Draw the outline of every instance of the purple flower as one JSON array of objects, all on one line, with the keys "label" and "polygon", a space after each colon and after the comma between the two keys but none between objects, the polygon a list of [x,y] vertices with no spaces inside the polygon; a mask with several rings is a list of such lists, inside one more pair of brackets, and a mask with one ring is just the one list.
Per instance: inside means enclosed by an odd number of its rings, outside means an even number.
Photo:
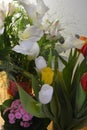
[{"label": "purple flower", "polygon": [[20,112],[23,116],[26,112],[23,108],[20,108]]},{"label": "purple flower", "polygon": [[15,111],[16,110],[12,109],[11,108],[10,113],[15,113]]},{"label": "purple flower", "polygon": [[13,101],[11,105],[11,108],[18,108],[18,107],[21,103],[21,102],[18,98],[17,100]]},{"label": "purple flower", "polygon": [[22,117],[22,116],[20,112],[16,112],[15,115],[16,120],[17,119],[21,119]]},{"label": "purple flower", "polygon": [[14,120],[15,119],[15,115],[13,113],[9,113],[8,117],[10,121],[11,120]]},{"label": "purple flower", "polygon": [[30,125],[30,123],[28,122],[24,122],[24,127],[29,127]]},{"label": "purple flower", "polygon": [[29,115],[29,120],[32,120],[33,116],[31,114],[27,114]]},{"label": "purple flower", "polygon": [[11,124],[14,124],[15,122],[15,120],[9,120],[10,125]]},{"label": "purple flower", "polygon": [[29,115],[28,113],[25,113],[22,118],[24,122],[25,121],[29,121],[30,120]]}]

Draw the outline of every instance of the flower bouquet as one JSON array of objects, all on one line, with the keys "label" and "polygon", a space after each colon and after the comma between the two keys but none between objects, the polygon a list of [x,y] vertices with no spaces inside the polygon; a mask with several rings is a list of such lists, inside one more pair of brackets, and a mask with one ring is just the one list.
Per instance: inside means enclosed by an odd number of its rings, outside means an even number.
[{"label": "flower bouquet", "polygon": [[[0,42],[1,42],[0,47],[0,70],[6,72],[8,79],[8,85],[7,92],[11,95],[11,99],[4,102],[1,106],[1,110],[2,116],[5,121],[4,128],[10,129],[11,128],[18,129],[22,129],[22,127],[26,129],[38,130],[45,130],[50,121],[53,121],[53,130],[77,130],[82,128],[87,125],[87,65],[87,38],[82,36],[76,35],[64,37],[62,34],[63,28],[61,28],[59,20],[51,21],[43,19],[45,15],[49,8],[44,4],[43,0],[38,0],[34,3],[27,0],[23,1],[24,0],[19,0],[13,2],[9,4],[7,12],[3,20],[3,16],[1,21]],[[15,9],[10,12],[13,4]],[[0,15],[5,11],[1,10]],[[27,126],[27,128],[24,127]]]}]

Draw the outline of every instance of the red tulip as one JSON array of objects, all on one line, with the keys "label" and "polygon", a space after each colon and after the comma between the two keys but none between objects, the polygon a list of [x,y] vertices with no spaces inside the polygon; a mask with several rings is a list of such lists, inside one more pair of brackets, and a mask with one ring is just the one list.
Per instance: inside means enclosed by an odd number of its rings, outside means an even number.
[{"label": "red tulip", "polygon": [[84,44],[82,48],[81,47],[80,51],[83,55],[85,58],[87,55],[87,44]]},{"label": "red tulip", "polygon": [[80,40],[83,40],[85,42],[81,49],[78,50],[84,55],[82,56],[86,57],[87,55],[87,37],[81,36],[80,35]]},{"label": "red tulip", "polygon": [[83,74],[81,78],[81,84],[84,91],[87,91],[87,72]]}]

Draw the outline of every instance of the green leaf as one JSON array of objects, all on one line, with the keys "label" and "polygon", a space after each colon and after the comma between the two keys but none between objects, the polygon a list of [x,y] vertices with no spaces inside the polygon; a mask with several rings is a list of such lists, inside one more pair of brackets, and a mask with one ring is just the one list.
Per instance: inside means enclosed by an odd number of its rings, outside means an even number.
[{"label": "green leaf", "polygon": [[79,130],[85,127],[86,125],[87,127],[87,115],[85,115],[85,116],[80,118],[74,119],[73,119],[71,123],[68,127],[67,130]]},{"label": "green leaf", "polygon": [[[80,111],[84,111],[80,109],[83,109],[83,105],[86,104],[87,95],[86,91],[85,93],[83,89],[82,88],[82,87],[80,83],[81,77],[86,71],[87,73],[87,58],[85,58],[80,65],[78,69],[77,74],[78,75],[77,78],[76,83],[75,81],[76,87],[76,96],[75,109],[75,113],[76,115],[81,115],[80,112]],[[78,114],[78,113],[79,113],[80,114]]]},{"label": "green leaf", "polygon": [[52,50],[50,48],[50,52],[48,58],[48,65],[46,66],[51,67],[52,63]]},{"label": "green leaf", "polygon": [[79,116],[78,112],[79,113],[81,109],[84,104],[85,99],[86,101],[86,96],[87,96],[86,92],[83,90],[81,85],[79,85],[77,89],[76,98],[76,107],[77,117]]},{"label": "green leaf", "polygon": [[60,106],[59,105],[60,109],[59,107],[60,111],[60,115],[59,112],[57,116],[60,116],[56,118],[59,120],[56,122],[59,122],[62,128],[62,129],[66,129],[68,125],[69,125],[71,121],[73,116],[71,103],[68,96],[64,82],[62,75],[60,72],[58,72],[56,73],[55,82],[53,86],[55,87],[55,92],[57,96],[56,98],[59,100],[55,103],[59,102]]},{"label": "green leaf", "polygon": [[32,115],[38,117],[42,118],[43,116],[43,118],[46,117],[46,116],[43,111],[42,108],[42,104],[37,101],[23,90],[19,85],[18,87],[19,92],[21,103],[22,101],[22,104],[27,112],[31,113]]},{"label": "green leaf", "polygon": [[64,69],[63,72],[63,78],[67,88],[68,93],[70,94],[72,89],[71,82],[72,84],[72,79],[74,68],[75,70],[76,63],[78,59],[78,53],[74,52],[74,54],[70,54],[72,53],[70,52],[69,60],[68,60],[67,64]]}]

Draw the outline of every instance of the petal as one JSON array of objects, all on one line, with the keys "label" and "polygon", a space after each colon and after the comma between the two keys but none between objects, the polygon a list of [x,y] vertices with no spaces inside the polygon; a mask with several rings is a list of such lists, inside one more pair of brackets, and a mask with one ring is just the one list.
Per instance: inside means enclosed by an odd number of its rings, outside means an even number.
[{"label": "petal", "polygon": [[37,12],[39,13],[43,16],[48,10],[49,9],[45,4],[43,0],[37,0]]},{"label": "petal", "polygon": [[38,43],[34,43],[32,47],[29,51],[28,53],[28,57],[30,60],[34,59],[39,55],[40,49]]},{"label": "petal", "polygon": [[17,45],[11,50],[13,50],[19,53],[23,54],[28,55],[29,51],[33,45],[35,43],[33,42],[32,41],[28,39],[28,40],[21,41],[20,44],[21,45]]},{"label": "petal", "polygon": [[36,26],[28,26],[24,31],[23,33],[19,34],[19,38],[22,40],[27,39],[29,39],[33,41],[38,41],[43,35],[43,31],[39,28]]}]

